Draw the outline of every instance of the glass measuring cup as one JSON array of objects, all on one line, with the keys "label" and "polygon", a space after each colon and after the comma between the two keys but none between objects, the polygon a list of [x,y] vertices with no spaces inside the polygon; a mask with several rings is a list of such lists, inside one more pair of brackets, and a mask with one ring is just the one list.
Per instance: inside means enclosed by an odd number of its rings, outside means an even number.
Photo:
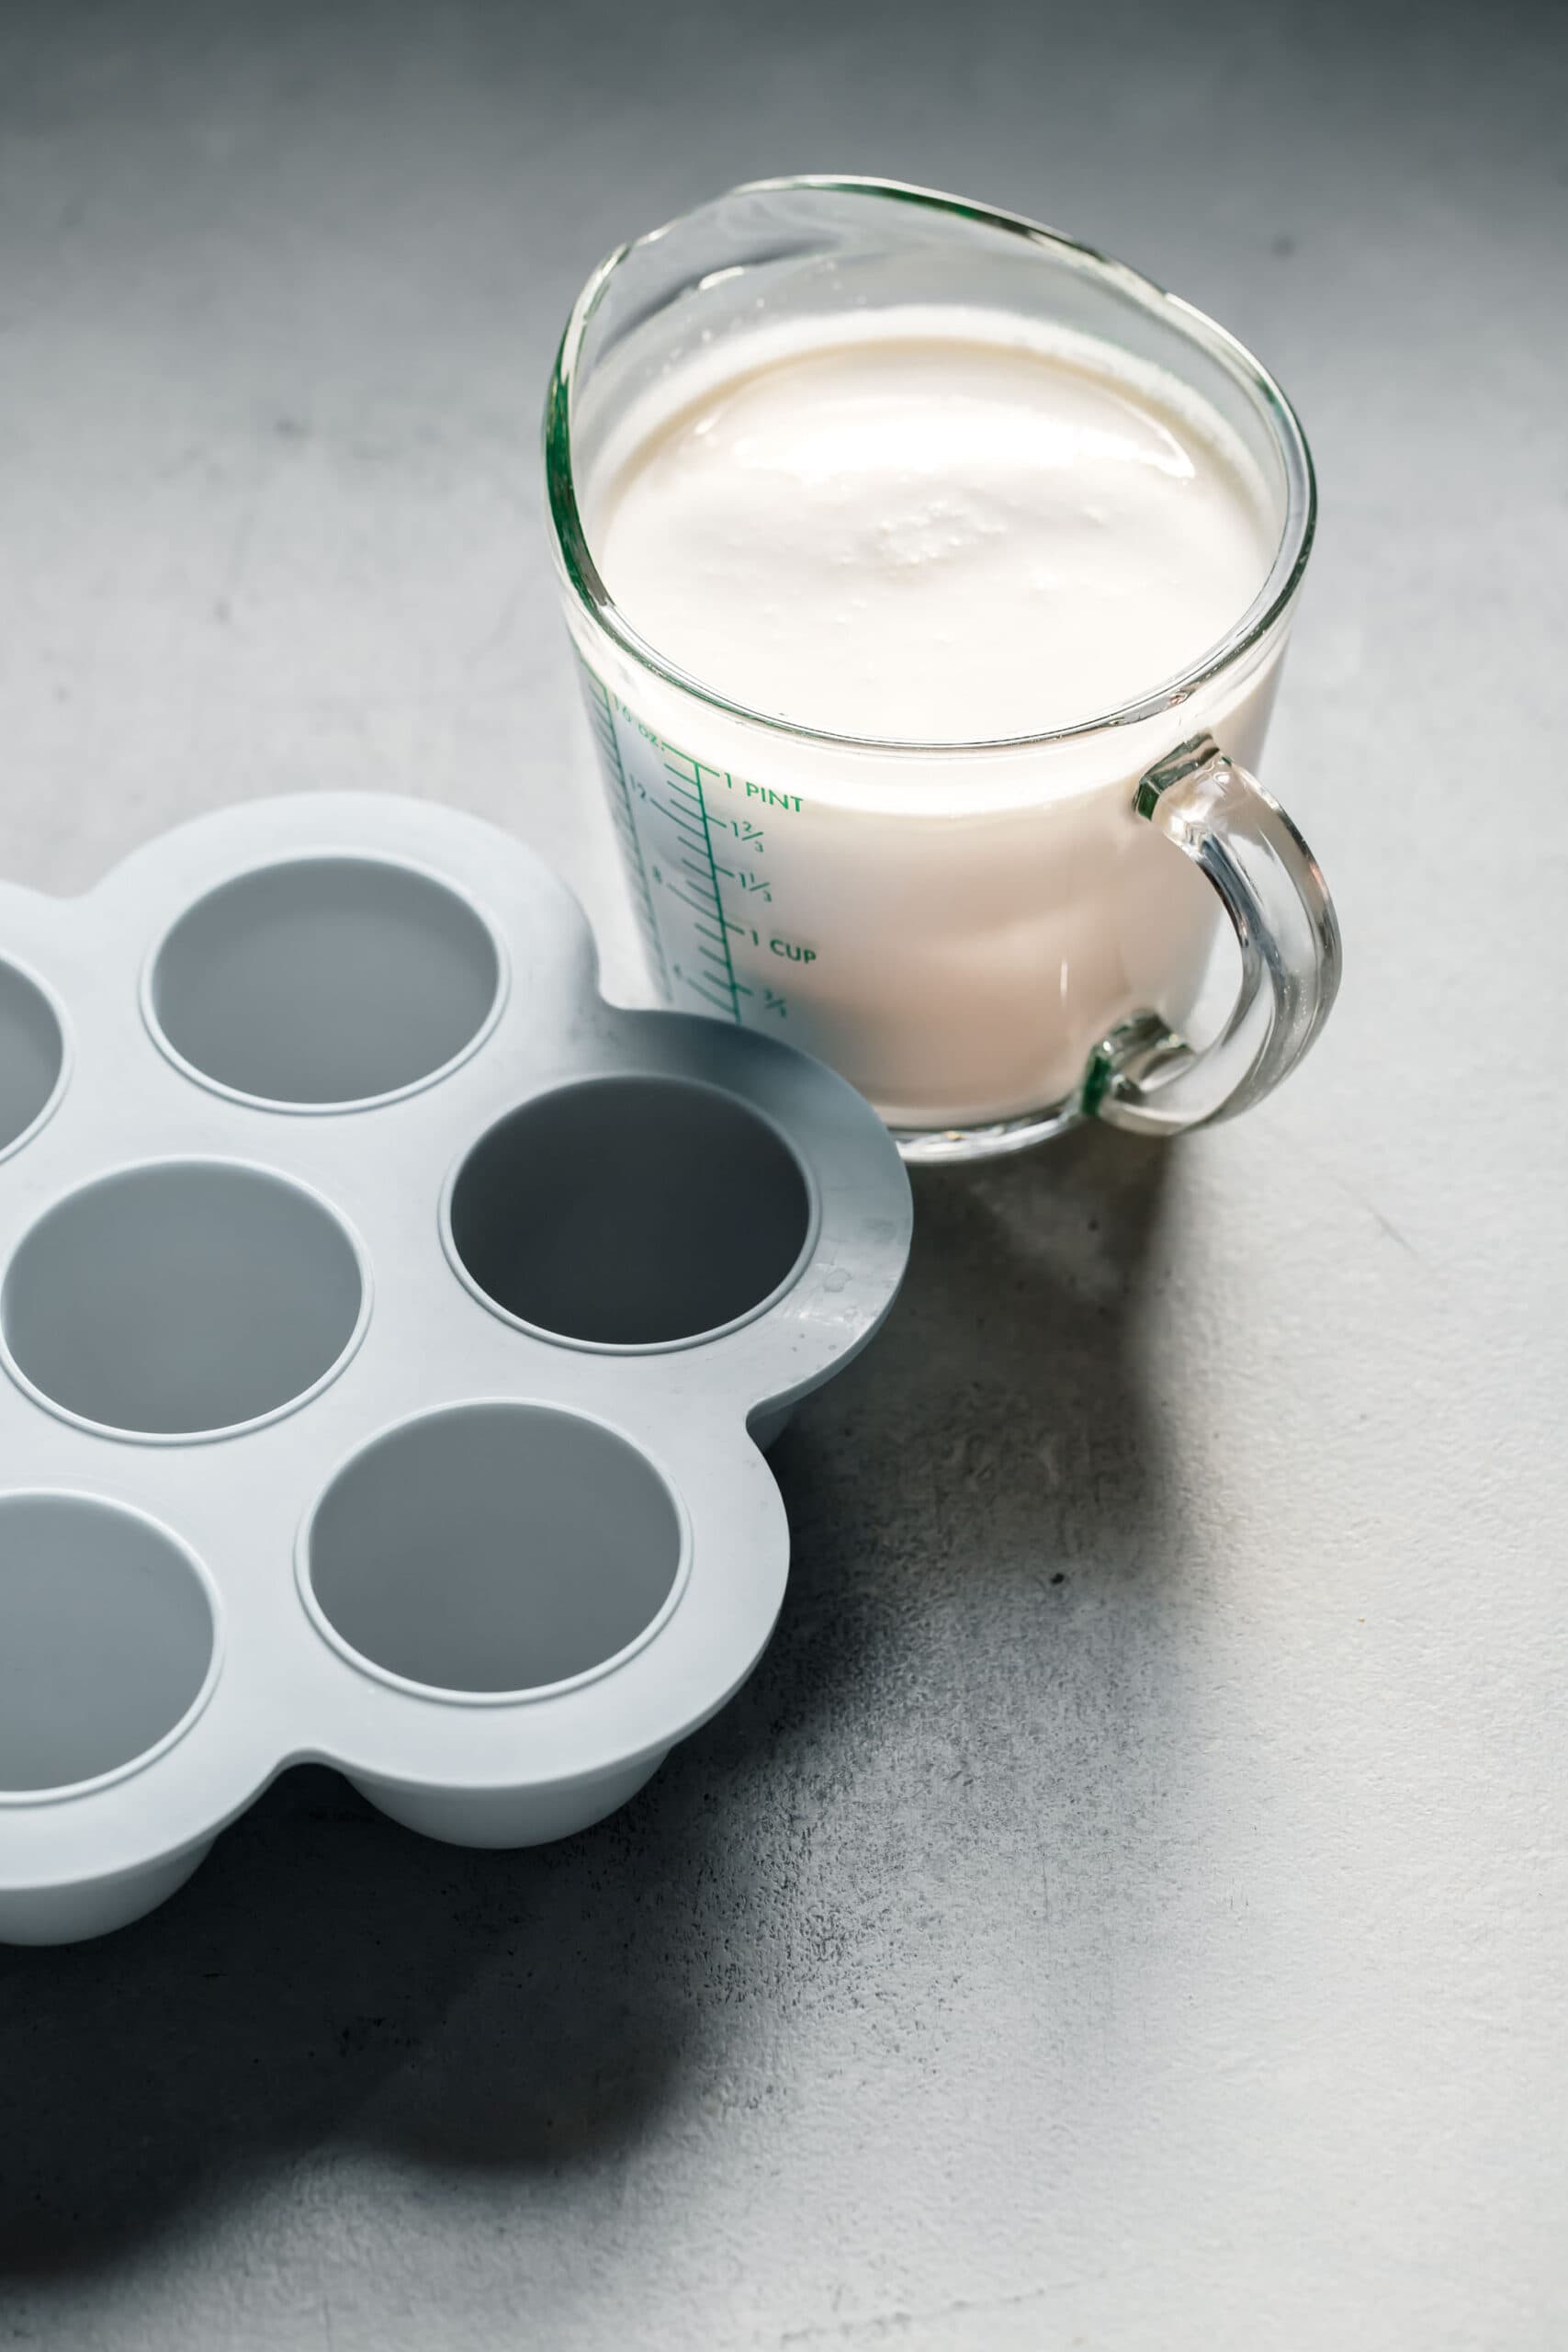
[{"label": "glass measuring cup", "polygon": [[[1339,983],[1339,931],[1322,873],[1292,820],[1252,778],[1314,531],[1315,494],[1305,439],[1282,391],[1225,330],[1125,266],[1021,219],[882,179],[811,177],[755,183],[734,190],[609,255],[588,281],[569,320],[549,388],[545,429],[547,485],[557,562],[599,758],[652,979],[665,1001],[785,1036],[840,1068],[876,1105],[911,1159],[977,1157],[1032,1145],[1090,1114],[1134,1131],[1169,1133],[1245,1109],[1283,1079],[1322,1027]],[[1219,644],[1138,701],[1065,729],[959,744],[868,739],[784,722],[726,696],[723,681],[694,678],[641,637],[607,592],[584,528],[578,492],[628,405],[660,375],[703,347],[771,322],[913,303],[998,310],[1100,338],[1199,394],[1238,436],[1266,482],[1279,537],[1267,581]],[[1223,910],[1240,948],[1241,985],[1217,1036],[1196,1046],[1183,1035],[1201,997]]]}]

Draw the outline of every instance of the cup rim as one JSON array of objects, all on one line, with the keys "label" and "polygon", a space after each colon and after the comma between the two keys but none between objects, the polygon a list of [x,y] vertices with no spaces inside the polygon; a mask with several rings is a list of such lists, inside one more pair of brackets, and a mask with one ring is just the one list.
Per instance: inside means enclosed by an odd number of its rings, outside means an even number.
[{"label": "cup rim", "polygon": [[[0,1369],[27,1397],[59,1421],[118,1444],[159,1448],[186,1448],[216,1443],[259,1430],[314,1402],[334,1383],[356,1355],[369,1329],[374,1305],[374,1272],[362,1234],[341,1208],[311,1181],[254,1157],[195,1149],[153,1154],[108,1165],[49,1200],[18,1233],[0,1271]],[[138,1430],[98,1419],[53,1396],[34,1380],[17,1357],[6,1326],[6,1292],[13,1271],[26,1250],[61,1209],[131,1180],[171,1170],[240,1175],[304,1199],[348,1247],[358,1276],[361,1295],[353,1325],[333,1359],[300,1391],[243,1419],[189,1430]]]},{"label": "cup rim", "polygon": [[25,957],[7,949],[0,957],[0,979],[7,972],[34,993],[52,1018],[60,1046],[59,1067],[49,1093],[28,1121],[7,1140],[0,1140],[0,1161],[7,1160],[28,1145],[54,1115],[68,1091],[73,1076],[75,1049],[73,1030],[63,1004],[54,989]]},{"label": "cup rim", "polygon": [[[671,1355],[723,1340],[766,1316],[793,1292],[811,1264],[821,1241],[822,1208],[819,1186],[809,1162],[782,1125],[759,1103],[714,1082],[671,1069],[643,1068],[634,1070],[601,1069],[541,1083],[535,1091],[519,1096],[466,1141],[446,1172],[440,1194],[438,1218],[443,1250],[455,1276],[481,1306],[511,1328],[558,1348],[591,1355],[636,1358]],[[807,1213],[800,1250],[785,1272],[762,1297],[721,1323],[671,1340],[619,1341],[585,1339],[531,1320],[502,1304],[474,1276],[457,1244],[452,1217],[455,1196],[465,1168],[495,1132],[523,1114],[566,1095],[629,1080],[700,1092],[743,1110],[779,1145],[802,1182]]]},{"label": "cup rim", "polygon": [[[512,984],[511,966],[501,927],[471,890],[421,857],[374,849],[323,845],[266,854],[211,881],[166,922],[143,957],[138,981],[138,1001],[145,1029],[164,1058],[191,1082],[231,1102],[274,1115],[311,1118],[376,1111],[437,1086],[454,1075],[489,1042],[507,1008]],[[158,968],[164,952],[188,917],[226,890],[299,867],[324,865],[388,868],[436,888],[462,906],[487,936],[495,959],[496,979],[489,1009],[468,1040],[433,1069],[380,1092],[322,1101],[302,1100],[254,1093],[211,1073],[188,1058],[168,1035],[157,1001]]]},{"label": "cup rim", "polygon": [[[423,1408],[379,1427],[336,1458],[309,1502],[296,1530],[292,1558],[297,1592],[316,1633],[351,1667],[370,1679],[419,1700],[471,1711],[522,1706],[566,1699],[629,1665],[664,1633],[691,1586],[694,1558],[694,1523],[684,1493],[660,1453],[630,1428],[581,1403],[544,1394],[482,1392]],[[494,1410],[523,1415],[537,1414],[590,1424],[632,1452],[660,1486],[671,1505],[678,1539],[676,1564],[670,1587],[649,1621],[615,1651],[555,1681],[482,1690],[418,1679],[385,1665],[355,1644],[332,1619],[315,1589],[314,1540],[323,1509],[342,1479],[373,1453],[430,1426]]]},{"label": "cup rim", "polygon": [[[1175,708],[1259,644],[1288,608],[1303,577],[1315,530],[1317,499],[1314,464],[1301,423],[1280,384],[1244,344],[1208,314],[1124,263],[1028,218],[924,187],[874,175],[801,175],[746,181],[611,251],[585,281],[559,341],[547,391],[543,433],[547,495],[556,548],[567,584],[581,606],[623,652],[668,684],[729,717],[776,734],[864,752],[907,754],[972,753],[1043,746],[1135,725]],[[1146,309],[1168,314],[1187,340],[1204,348],[1249,391],[1274,435],[1286,480],[1286,514],[1272,565],[1257,594],[1227,633],[1193,662],[1142,697],[1067,726],[1004,736],[946,740],[861,735],[790,720],[734,700],[666,657],[637,630],[610,596],[588,544],[576,496],[570,436],[570,401],[583,336],[610,281],[629,259],[714,205],[739,197],[792,190],[863,197],[949,214],[1055,254],[1117,286]]]},{"label": "cup rim", "polygon": [[179,1715],[151,1744],[118,1763],[73,1781],[38,1787],[0,1789],[0,1808],[44,1807],[96,1794],[159,1762],[194,1728],[214,1695],[224,1663],[226,1623],[223,1599],[211,1571],[195,1547],[162,1517],[118,1494],[105,1493],[96,1487],[39,1484],[6,1488],[0,1496],[0,1508],[17,1502],[62,1503],[97,1510],[109,1519],[137,1521],[177,1556],[200,1591],[208,1610],[211,1638],[208,1663],[199,1685]]}]

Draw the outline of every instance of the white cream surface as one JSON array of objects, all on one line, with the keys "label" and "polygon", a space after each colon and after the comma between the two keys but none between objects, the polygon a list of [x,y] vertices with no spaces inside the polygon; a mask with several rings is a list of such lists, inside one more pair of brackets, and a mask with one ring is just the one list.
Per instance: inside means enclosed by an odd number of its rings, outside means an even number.
[{"label": "white cream surface", "polygon": [[1146,695],[1198,661],[1230,630],[1264,583],[1278,533],[1250,460],[1219,418],[1175,384],[1104,346],[990,312],[897,308],[760,329],[699,353],[633,404],[590,472],[583,504],[588,538],[608,591],[638,634],[663,657],[735,703],[817,729],[886,740],[950,742],[1041,733],[1104,715]]},{"label": "white cream surface", "polygon": [[[976,309],[890,308],[716,332],[595,428],[591,400],[578,421],[578,492],[590,548],[621,613],[673,675],[614,642],[568,605],[592,684],[600,756],[660,987],[668,1001],[760,1027],[829,1060],[898,1126],[980,1125],[1071,1100],[1111,1030],[1145,1009],[1183,1028],[1196,1001],[1220,918],[1217,898],[1187,859],[1134,812],[1140,774],[1203,728],[1247,767],[1259,758],[1283,630],[1167,708],[1158,690],[1227,637],[1266,582],[1284,509],[1227,424],[1177,381],[1087,338]],[[1140,720],[1052,737],[1148,697],[1155,708]],[[682,673],[725,699],[726,708],[676,683]]]}]

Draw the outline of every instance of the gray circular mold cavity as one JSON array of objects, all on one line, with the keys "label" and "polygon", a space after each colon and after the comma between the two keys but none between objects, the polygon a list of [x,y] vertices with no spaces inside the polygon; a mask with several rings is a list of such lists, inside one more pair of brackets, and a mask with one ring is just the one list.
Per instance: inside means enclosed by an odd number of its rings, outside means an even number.
[{"label": "gray circular mold cavity", "polygon": [[95,1781],[147,1757],[172,1737],[204,1696],[216,1657],[216,1624],[208,1588],[193,1561],[167,1533],[141,1516],[95,1498],[63,1493],[0,1496],[0,1796],[31,1796]]},{"label": "gray circular mold cavity", "polygon": [[359,1336],[366,1302],[365,1280],[353,1241],[324,1204],[299,1186],[266,1171],[231,1162],[176,1161],[152,1164],[107,1176],[60,1201],[23,1237],[0,1289],[0,1327],[14,1366],[43,1398],[73,1417],[120,1434],[156,1438],[214,1434],[271,1416],[316,1389]]},{"label": "gray circular mold cavity", "polygon": [[13,965],[0,961],[0,1157],[23,1140],[48,1110],[59,1087],[64,1069],[65,1046],[59,1019],[40,988]]},{"label": "gray circular mold cavity", "polygon": [[648,1634],[675,1594],[687,1553],[682,1514],[665,1480],[636,1446],[598,1421],[553,1407],[496,1402],[454,1408],[400,1425],[352,1459],[329,1486],[312,1515],[301,1553],[302,1583],[316,1612],[341,1645],[387,1676],[448,1695],[517,1696],[573,1680],[606,1664]]},{"label": "gray circular mold cavity", "polygon": [[358,1105],[402,1093],[444,1071],[479,1040],[500,1001],[502,976],[496,940],[472,906],[443,884],[408,866],[367,859],[321,856],[263,867],[222,886],[194,904],[167,934],[153,961],[147,986],[148,1012],[156,1035],[190,1071],[225,1091],[279,1108],[318,1110]]},{"label": "gray circular mold cavity", "polygon": [[456,1258],[479,1293],[507,1316],[555,1336],[605,1348],[644,1348],[678,1343],[730,1327],[769,1303],[799,1267],[812,1234],[812,1197],[802,1167],[776,1127],[748,1106],[702,1083],[671,1078],[612,1076],[573,1083],[524,1104],[492,1126],[457,1172],[449,1204],[450,1238]]}]

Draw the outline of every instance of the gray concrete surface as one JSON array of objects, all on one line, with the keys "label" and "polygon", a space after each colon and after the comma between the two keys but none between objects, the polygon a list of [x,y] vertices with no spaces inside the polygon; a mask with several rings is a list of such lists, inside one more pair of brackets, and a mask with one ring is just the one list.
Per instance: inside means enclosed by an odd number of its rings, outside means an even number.
[{"label": "gray concrete surface", "polygon": [[750,1688],[611,1826],[534,1856],[464,1856],[396,1832],[321,1771],[286,1779],[162,1915],[96,1948],[0,1956],[0,2342],[94,2352],[434,2352],[434,2347],[1174,2352],[1545,2352],[1568,2341],[1564,2170],[1564,1095],[1560,1014],[1568,817],[1563,789],[1566,22],[1561,9],[1186,5],[874,6],[107,6],[41,2],[0,17],[0,866],[68,890],[164,823],[231,796],[319,785],[428,792],[508,820],[601,891],[541,535],[533,421],[552,340],[576,283],[607,243],[739,176],[793,168],[887,170],[1010,203],[1123,252],[1235,324],[1296,394],[1321,461],[1325,530],[1276,729],[1272,774],[1333,874],[1349,946],[1342,1007],[1308,1069],[1250,1121],[1163,1151],[1094,1134],[994,1172],[922,1182],[913,1275],[885,1343],[813,1408],[778,1453],[798,1541],[791,1603]]}]

